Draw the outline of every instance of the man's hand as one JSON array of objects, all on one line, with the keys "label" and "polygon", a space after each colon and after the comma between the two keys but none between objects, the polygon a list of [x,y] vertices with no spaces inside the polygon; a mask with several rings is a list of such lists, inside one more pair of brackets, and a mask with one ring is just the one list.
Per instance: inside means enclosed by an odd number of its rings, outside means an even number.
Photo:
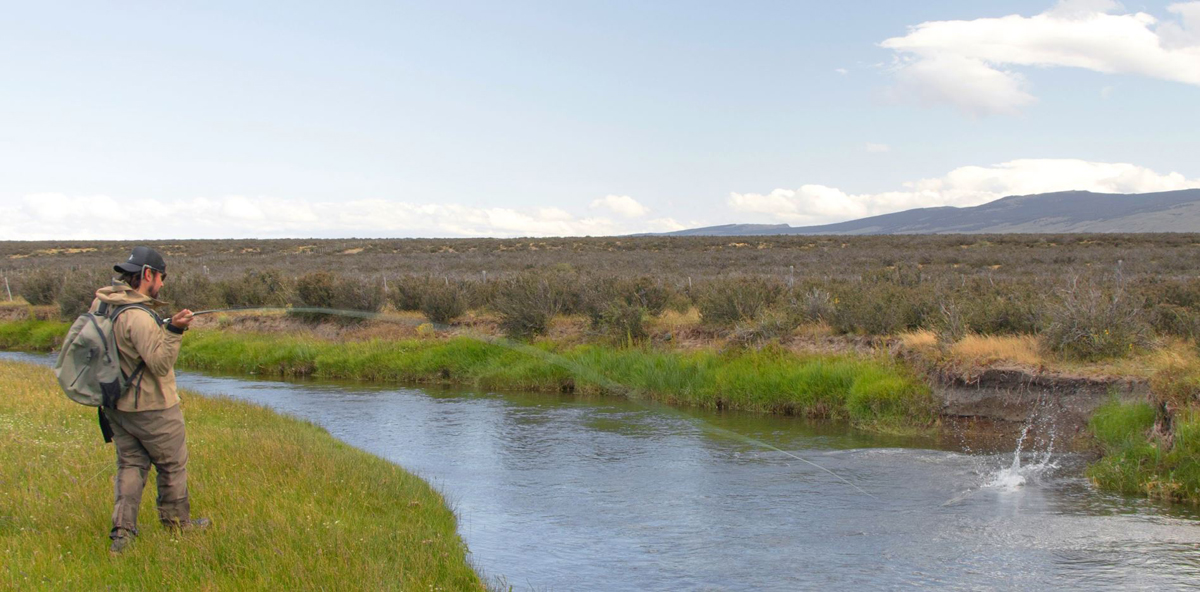
[{"label": "man's hand", "polygon": [[187,329],[194,318],[192,312],[188,309],[183,309],[170,318],[170,324],[180,329]]}]

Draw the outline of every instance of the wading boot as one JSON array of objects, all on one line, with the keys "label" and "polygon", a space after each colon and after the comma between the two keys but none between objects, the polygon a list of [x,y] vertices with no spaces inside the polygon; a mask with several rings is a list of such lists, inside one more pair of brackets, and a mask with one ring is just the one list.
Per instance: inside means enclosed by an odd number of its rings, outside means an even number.
[{"label": "wading boot", "polygon": [[164,526],[179,533],[203,530],[208,529],[212,524],[210,519],[206,518],[195,518],[183,521],[176,520],[168,521],[164,521]]},{"label": "wading boot", "polygon": [[109,549],[110,555],[118,555],[124,552],[130,545],[134,539],[134,535],[125,531],[121,531],[111,535],[111,544]]}]

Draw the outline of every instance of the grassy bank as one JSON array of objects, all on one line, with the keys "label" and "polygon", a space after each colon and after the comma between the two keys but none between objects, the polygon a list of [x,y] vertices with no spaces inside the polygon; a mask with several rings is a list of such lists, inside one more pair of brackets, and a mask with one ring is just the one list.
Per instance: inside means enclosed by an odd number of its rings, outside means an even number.
[{"label": "grassy bank", "polygon": [[0,349],[32,351],[50,351],[54,349],[60,344],[70,327],[70,323],[66,322],[50,320],[42,320],[31,318],[23,320],[7,322],[0,322]]},{"label": "grassy bank", "polygon": [[0,381],[5,385],[0,411],[0,513],[0,587],[11,589],[202,589],[481,589],[481,583],[466,561],[466,549],[456,533],[455,519],[444,500],[424,482],[387,462],[336,441],[322,429],[248,404],[184,393],[190,452],[190,484],[194,513],[214,519],[211,531],[177,538],[156,524],[152,485],[142,502],[141,535],[132,548],[117,559],[106,553],[115,468],[112,448],[102,444],[93,409],[68,402],[47,369],[0,361]]},{"label": "grassy bank", "polygon": [[[624,348],[598,344],[565,346],[546,341],[531,346],[498,339],[450,338],[381,339],[347,342],[274,334],[204,330],[187,335],[178,363],[192,369],[286,377],[312,377],[428,384],[455,384],[494,389],[615,394],[686,406],[742,410],[850,420],[861,426],[892,431],[928,426],[935,420],[931,391],[921,381],[890,360],[880,357],[833,355],[799,355],[776,347],[720,353],[710,349],[680,351],[651,347]],[[46,351],[65,333],[66,325],[49,321],[25,321],[0,325],[0,348]]]},{"label": "grassy bank", "polygon": [[180,364],[196,369],[284,376],[311,376],[376,381],[464,384],[483,388],[618,394],[680,405],[847,419],[868,427],[929,425],[934,418],[930,389],[886,359],[822,355],[802,356],[777,348],[720,353],[708,350],[686,352],[648,347],[622,348],[600,345],[559,346],[548,342],[526,345],[499,340],[485,341],[470,338],[387,340],[339,343],[291,336],[209,331],[187,337]]},{"label": "grassy bank", "polygon": [[1154,389],[1154,404],[1110,402],[1097,411],[1091,421],[1090,428],[1104,452],[1104,457],[1089,468],[1089,477],[1101,487],[1133,494],[1142,494],[1156,498],[1200,504],[1200,363],[1179,363],[1159,371],[1150,381]]}]

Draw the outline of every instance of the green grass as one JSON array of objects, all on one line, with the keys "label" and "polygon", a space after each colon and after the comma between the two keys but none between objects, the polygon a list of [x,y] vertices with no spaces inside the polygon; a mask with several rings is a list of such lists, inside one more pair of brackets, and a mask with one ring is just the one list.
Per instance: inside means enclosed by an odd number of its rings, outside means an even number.
[{"label": "green grass", "polygon": [[[930,388],[894,361],[886,358],[827,355],[800,356],[779,348],[720,353],[710,350],[680,351],[650,347],[620,347],[596,344],[565,347],[547,341],[531,345],[496,339],[481,340],[467,337],[337,342],[280,334],[260,334],[206,330],[187,333],[179,360],[181,367],[222,372],[288,377],[315,377],[364,381],[455,384],[505,390],[618,394],[679,405],[850,420],[861,427],[890,431],[909,431],[931,425],[936,420]],[[0,325],[0,348],[49,350],[68,325],[50,321],[25,321]]]},{"label": "green grass", "polygon": [[212,530],[180,536],[165,531],[155,520],[153,484],[144,497],[140,515],[141,535],[124,555],[111,558],[107,551],[115,468],[113,448],[102,443],[93,409],[71,403],[62,395],[49,369],[0,361],[0,380],[5,386],[0,402],[0,573],[0,588],[12,589],[225,590],[357,589],[456,590],[482,589],[482,583],[466,561],[466,549],[456,532],[455,518],[442,497],[421,480],[390,463],[339,442],[317,427],[247,403],[183,393],[190,453],[189,482],[194,515],[213,518]]},{"label": "green grass", "polygon": [[1113,401],[1098,409],[1089,424],[1092,432],[1104,450],[1104,456],[1088,468],[1088,476],[1100,487],[1128,494],[1141,494],[1156,498],[1195,504],[1200,502],[1200,412],[1191,409],[1177,412],[1173,420],[1173,443],[1169,446],[1160,438],[1152,434],[1155,417],[1155,409],[1147,403],[1124,403]]},{"label": "green grass", "polygon": [[194,369],[282,376],[309,376],[375,381],[464,384],[486,388],[553,392],[568,390],[585,393],[607,393],[690,406],[801,415],[817,418],[847,419],[865,427],[885,427],[890,430],[931,425],[934,420],[933,403],[929,388],[895,364],[885,359],[836,356],[801,356],[776,348],[721,354],[711,351],[682,352],[648,347],[622,348],[600,345],[565,347],[545,342],[529,345],[499,340],[486,341],[469,338],[392,340],[340,343],[288,336],[210,331],[187,335],[179,364]]},{"label": "green grass", "polygon": [[54,349],[60,344],[70,327],[70,323],[66,322],[32,319],[0,323],[0,349],[9,350],[50,351]]}]

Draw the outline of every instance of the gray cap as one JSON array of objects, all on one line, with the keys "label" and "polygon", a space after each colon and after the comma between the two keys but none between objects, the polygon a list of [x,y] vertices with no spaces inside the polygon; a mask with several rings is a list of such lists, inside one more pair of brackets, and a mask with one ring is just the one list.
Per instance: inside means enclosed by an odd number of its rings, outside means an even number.
[{"label": "gray cap", "polygon": [[157,251],[152,248],[143,246],[138,246],[133,249],[131,254],[127,260],[121,263],[114,265],[113,270],[119,273],[139,273],[145,267],[149,267],[154,270],[165,274],[166,270],[165,260]]}]

